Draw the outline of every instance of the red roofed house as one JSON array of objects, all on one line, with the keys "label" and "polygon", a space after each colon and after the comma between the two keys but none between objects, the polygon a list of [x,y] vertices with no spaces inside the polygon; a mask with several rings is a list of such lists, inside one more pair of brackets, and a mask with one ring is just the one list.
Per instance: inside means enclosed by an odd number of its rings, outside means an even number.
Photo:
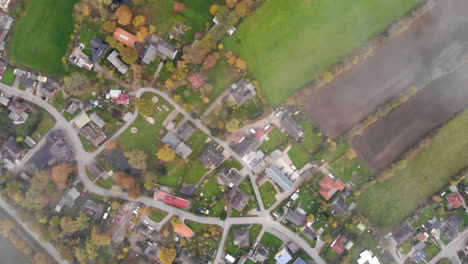
[{"label": "red roofed house", "polygon": [[321,187],[320,194],[327,200],[328,200],[338,191],[344,190],[346,186],[344,182],[339,179],[335,179],[334,177],[329,174],[320,180],[319,184]]},{"label": "red roofed house", "polygon": [[455,209],[460,208],[463,204],[463,200],[459,193],[457,192],[458,193],[454,193],[448,196],[447,195],[447,200],[451,207]]},{"label": "red roofed house", "polygon": [[130,95],[128,94],[120,94],[118,98],[115,99],[116,104],[127,105],[130,103]]},{"label": "red roofed house", "polygon": [[113,37],[124,44],[129,47],[135,47],[135,43],[137,39],[138,38],[134,35],[126,31],[119,27],[115,31]]},{"label": "red roofed house", "polygon": [[183,236],[186,238],[190,238],[194,236],[195,232],[183,223],[178,226],[174,228],[174,232]]},{"label": "red roofed house", "polygon": [[161,191],[156,191],[155,193],[155,197],[153,198],[161,200],[165,203],[174,206],[184,209],[187,209],[189,206],[189,201],[184,199],[173,196],[165,192]]},{"label": "red roofed house", "polygon": [[205,84],[206,82],[206,78],[205,80],[204,76],[199,73],[192,73],[188,78],[188,80],[191,84],[193,88],[198,88]]},{"label": "red roofed house", "polygon": [[341,254],[346,250],[346,248],[345,243],[347,242],[347,238],[341,235],[337,237],[330,246],[336,253]]}]

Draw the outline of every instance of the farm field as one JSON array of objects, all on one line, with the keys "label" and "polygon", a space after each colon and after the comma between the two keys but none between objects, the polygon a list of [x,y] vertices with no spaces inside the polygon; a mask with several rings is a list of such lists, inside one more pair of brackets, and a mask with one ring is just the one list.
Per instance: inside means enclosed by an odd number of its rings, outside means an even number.
[{"label": "farm field", "polygon": [[398,172],[391,178],[382,182],[377,183],[361,194],[358,208],[371,222],[384,231],[388,231],[398,225],[408,217],[420,206],[424,203],[436,192],[443,188],[448,182],[450,178],[454,176],[467,165],[468,154],[466,150],[468,147],[468,138],[466,135],[466,125],[468,122],[468,111],[465,111],[446,124],[434,138],[433,142],[428,147],[421,149],[415,158],[408,161],[407,167]]},{"label": "farm field", "polygon": [[448,120],[468,105],[468,90],[466,89],[468,64],[458,70],[434,81],[425,88],[417,95],[393,110],[386,116],[381,118],[369,127],[360,135],[356,136],[351,140],[351,144],[365,164],[370,168],[376,171],[383,169],[414,145],[424,136],[436,127]]},{"label": "farm field", "polygon": [[334,1],[322,0],[305,0],[295,1],[293,5],[289,1],[277,0],[268,0],[252,15],[243,22],[236,33],[226,41],[226,48],[233,51],[242,58],[246,60],[250,69],[263,87],[265,95],[273,105],[278,105],[297,90],[311,81],[320,73],[338,62],[375,35],[381,32],[419,4],[422,0],[389,0],[379,1],[378,5],[374,0],[360,0],[356,1],[338,0]]},{"label": "farm field", "polygon": [[[295,98],[321,130],[330,137],[335,138],[341,135],[371,114],[379,107],[395,97],[399,96],[412,86],[420,87],[420,82],[426,84],[425,79],[430,78],[435,67],[444,67],[450,63],[450,58],[441,58],[441,53],[449,54],[453,44],[457,40],[465,41],[462,30],[466,27],[468,20],[462,15],[468,11],[468,5],[462,1],[446,1],[440,3],[424,16],[407,31],[390,39],[375,50],[373,55],[337,77],[334,81],[313,91],[307,88],[296,94]],[[445,30],[448,26],[449,30]]]},{"label": "farm field", "polygon": [[11,38],[8,49],[9,56],[12,62],[32,68],[36,69],[43,73],[55,75],[64,75],[66,71],[62,62],[62,57],[65,55],[70,38],[73,31],[73,19],[72,15],[73,7],[77,0],[64,0],[60,1],[52,0],[35,0],[27,2],[26,14],[16,22],[13,31],[14,33]]}]

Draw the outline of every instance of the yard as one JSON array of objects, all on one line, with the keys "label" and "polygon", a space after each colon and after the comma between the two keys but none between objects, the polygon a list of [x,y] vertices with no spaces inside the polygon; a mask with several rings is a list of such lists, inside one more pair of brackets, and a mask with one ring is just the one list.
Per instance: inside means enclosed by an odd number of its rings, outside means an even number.
[{"label": "yard", "polygon": [[13,72],[14,71],[13,68],[7,68],[7,69],[2,79],[1,78],[1,82],[8,85],[12,85],[14,83],[16,76]]},{"label": "yard", "polygon": [[261,185],[259,189],[265,208],[268,208],[272,206],[276,201],[275,195],[277,194],[277,191],[273,184],[267,181],[262,186]]},{"label": "yard", "polygon": [[235,34],[226,41],[226,48],[233,51],[242,58],[246,60],[250,70],[260,82],[266,96],[273,105],[278,105],[291,95],[295,91],[314,79],[321,72],[336,64],[345,56],[351,53],[369,39],[383,31],[391,24],[399,19],[419,4],[423,0],[389,0],[379,1],[378,5],[374,0],[359,0],[355,1],[341,0],[300,0],[292,4],[288,1],[278,0],[268,0],[253,14],[245,19]]},{"label": "yard", "polygon": [[410,215],[429,198],[436,192],[443,188],[448,182],[450,178],[454,176],[466,166],[466,161],[468,158],[468,152],[464,151],[468,148],[468,138],[466,135],[466,124],[468,121],[468,110],[453,119],[444,127],[439,132],[428,147],[421,149],[417,156],[407,162],[407,167],[398,172],[391,178],[382,182],[379,182],[365,191],[360,197],[359,206],[359,210],[377,226],[387,232],[399,224]]},{"label": "yard", "polygon": [[12,62],[32,68],[37,69],[41,72],[48,74],[59,75],[64,75],[66,71],[62,62],[62,58],[65,54],[67,50],[67,46],[70,41],[70,36],[73,31],[73,16],[72,18],[73,7],[77,0],[64,0],[60,1],[52,0],[33,0],[26,3],[26,14],[21,17],[15,24],[12,37],[8,49],[8,53]]},{"label": "yard", "polygon": [[350,159],[345,155],[337,160],[331,165],[333,173],[338,177],[347,182],[353,182],[357,186],[371,179],[369,178],[375,174],[369,169],[360,161],[358,157]]},{"label": "yard", "polygon": [[259,149],[266,153],[269,153],[273,151],[278,148],[280,148],[285,144],[288,142],[288,136],[283,133],[277,128],[274,128],[268,135],[269,140],[263,142]]},{"label": "yard", "polygon": [[300,146],[296,145],[289,150],[288,155],[291,160],[297,169],[304,167],[307,163],[311,161],[311,156],[303,150]]},{"label": "yard", "polygon": [[48,133],[50,129],[54,126],[56,121],[55,120],[49,113],[44,111],[42,115],[42,119],[41,121],[34,132],[31,136],[36,142],[37,142]]},{"label": "yard", "polygon": [[260,244],[264,245],[266,247],[271,250],[270,254],[275,254],[283,244],[283,241],[279,238],[268,232],[265,232],[260,241]]}]

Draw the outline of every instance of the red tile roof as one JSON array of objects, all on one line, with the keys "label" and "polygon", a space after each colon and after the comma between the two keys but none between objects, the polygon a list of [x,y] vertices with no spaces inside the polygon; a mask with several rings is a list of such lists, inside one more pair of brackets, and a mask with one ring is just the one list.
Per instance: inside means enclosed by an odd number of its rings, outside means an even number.
[{"label": "red tile roof", "polygon": [[130,47],[134,47],[136,42],[137,38],[136,36],[126,31],[119,27],[115,31],[113,37],[117,40]]},{"label": "red tile roof", "polygon": [[204,76],[199,73],[194,73],[188,77],[189,82],[191,83],[194,88],[198,88],[205,84],[206,82]]},{"label": "red tile roof", "polygon": [[417,240],[420,242],[424,243],[428,238],[429,237],[427,233],[423,233],[417,237]]},{"label": "red tile roof", "polygon": [[341,235],[337,237],[330,246],[335,252],[339,254],[343,253],[346,250],[345,245],[346,241],[347,243],[347,238]]},{"label": "red tile roof", "polygon": [[321,181],[320,179],[319,185],[323,188],[319,191],[322,196],[327,200],[328,200],[338,191],[344,190],[346,186],[344,182],[339,179],[334,180],[330,175],[325,176]]},{"label": "red tile roof", "polygon": [[265,134],[265,132],[263,132],[263,131],[259,129],[259,130],[256,131],[255,135],[257,139],[261,139]]},{"label": "red tile roof", "polygon": [[183,223],[178,226],[174,228],[174,232],[175,232],[187,238],[190,238],[194,236],[195,232]]},{"label": "red tile roof", "polygon": [[127,105],[130,103],[130,95],[128,94],[120,94],[118,98],[116,100],[115,98],[115,102],[118,104]]},{"label": "red tile roof", "polygon": [[458,192],[451,195],[447,196],[447,200],[452,208],[456,209],[461,207],[463,204],[463,200],[459,193]]},{"label": "red tile roof", "polygon": [[178,207],[183,209],[187,209],[189,205],[189,201],[184,199],[173,196],[165,192],[161,191],[157,191],[156,197],[154,198],[162,200],[164,203]]}]

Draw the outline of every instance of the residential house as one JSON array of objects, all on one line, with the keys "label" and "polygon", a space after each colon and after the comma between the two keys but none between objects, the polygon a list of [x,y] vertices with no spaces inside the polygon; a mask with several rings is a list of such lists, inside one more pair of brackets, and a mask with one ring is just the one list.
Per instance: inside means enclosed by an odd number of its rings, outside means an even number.
[{"label": "residential house", "polygon": [[[5,49],[6,43],[6,39],[10,30],[11,27],[14,22],[14,19],[6,14],[6,13],[1,12],[3,13],[0,13],[0,51],[2,51]],[[6,0],[0,0],[0,8],[1,6],[1,2]]]},{"label": "residential house", "polygon": [[162,139],[163,143],[168,145],[174,150],[175,150],[178,155],[184,159],[187,159],[190,154],[192,153],[192,149],[185,144],[177,135],[171,132],[168,132]]},{"label": "residential house", "polygon": [[301,125],[296,122],[293,118],[291,113],[288,112],[290,111],[284,111],[283,115],[282,113],[281,123],[285,130],[289,135],[297,140],[301,140],[304,136],[304,131]]},{"label": "residential house", "polygon": [[20,84],[21,85],[27,89],[28,91],[32,92],[36,86],[37,82],[37,76],[31,73],[18,68],[17,67],[14,71],[14,73],[17,77],[18,80]]},{"label": "residential house", "polygon": [[10,110],[8,117],[12,120],[15,125],[24,124],[30,115],[26,112],[29,110],[29,107],[24,103],[15,98],[10,102],[8,106],[8,110]]},{"label": "residential house", "polygon": [[74,187],[73,187],[67,191],[62,197],[58,203],[55,208],[55,211],[60,213],[62,209],[64,206],[73,207],[74,204],[76,200],[80,195],[80,192]]},{"label": "residential house", "polygon": [[238,228],[233,230],[233,244],[242,248],[250,246],[250,237],[249,228]]},{"label": "residential house", "polygon": [[73,115],[80,109],[82,109],[84,108],[84,104],[80,100],[72,98],[73,99],[70,99],[65,108],[65,110],[68,114]]},{"label": "residential house", "polygon": [[202,163],[204,167],[207,167],[218,166],[223,162],[225,158],[221,151],[217,150],[213,145],[208,145],[208,146],[205,150],[199,157],[199,159]]},{"label": "residential house", "polygon": [[190,197],[194,195],[194,194],[198,188],[196,184],[184,184],[179,190],[180,193]]},{"label": "residential house", "polygon": [[306,212],[303,210],[299,208],[295,210],[288,208],[288,209],[285,215],[286,220],[291,223],[298,226],[302,226],[305,224],[306,220]]},{"label": "residential house", "polygon": [[262,171],[264,169],[267,164],[266,163],[263,159],[264,155],[263,152],[259,151],[255,152],[251,152],[242,158],[248,166],[254,173],[258,173]]},{"label": "residential house", "polygon": [[349,207],[344,200],[340,197],[336,199],[335,200],[331,205],[334,214],[342,217],[346,215],[349,211],[350,209]]},{"label": "residential house", "polygon": [[186,122],[178,128],[176,134],[183,142],[185,142],[190,139],[190,137],[194,134],[196,130],[189,122]]},{"label": "residential house", "polygon": [[251,259],[256,262],[260,262],[261,263],[267,260],[269,256],[269,250],[264,247],[263,245],[259,244],[258,244],[254,251],[252,256]]},{"label": "residential house", "polygon": [[106,136],[102,131],[96,131],[90,126],[86,126],[82,128],[81,127],[80,133],[93,144],[93,146],[97,147],[105,141],[107,137]]},{"label": "residential house", "polygon": [[122,90],[110,90],[110,91],[106,96],[107,99],[112,99],[116,104],[127,105],[130,103],[130,95],[122,92]]},{"label": "residential house", "polygon": [[277,263],[278,264],[285,264],[289,263],[292,259],[292,257],[288,251],[286,247],[284,247],[275,255],[275,259]]},{"label": "residential house", "polygon": [[189,252],[184,246],[179,254],[176,259],[176,263],[183,264],[204,264],[206,263],[201,260],[193,252]]},{"label": "residential house", "polygon": [[338,191],[344,190],[346,186],[344,182],[343,182],[339,179],[337,179],[333,176],[330,174],[324,177],[320,180],[319,184],[321,188],[319,192],[327,201],[331,199],[334,194]]},{"label": "residential house", "polygon": [[142,60],[145,64],[149,64],[153,61],[154,61],[157,55],[161,56],[163,58],[175,59],[178,53],[178,51],[175,47],[175,46],[165,41],[164,40],[153,35],[150,40],[145,50]]},{"label": "residential house", "polygon": [[92,216],[94,220],[100,219],[104,211],[104,205],[100,203],[98,203],[92,200],[88,199],[88,201],[87,199],[83,205],[82,204],[81,210],[88,214]]},{"label": "residential house", "polygon": [[460,192],[456,192],[452,194],[447,196],[447,198],[446,198],[451,208],[455,209],[459,208],[463,206],[463,199],[459,193]]},{"label": "residential house", "polygon": [[11,97],[9,96],[7,96],[3,94],[1,95],[0,96],[0,104],[6,107],[8,107],[9,104],[11,100]]},{"label": "residential house", "polygon": [[24,144],[25,142],[27,146],[28,144],[28,147],[32,149],[36,144],[36,143],[31,137],[27,136],[24,140]]},{"label": "residential house", "polygon": [[11,1],[12,0],[0,0],[0,7],[3,11],[8,12],[9,10],[9,5]]},{"label": "residential house", "polygon": [[134,48],[137,40],[137,37],[134,35],[130,33],[119,27],[119,28],[116,29],[113,35],[114,38],[118,41],[126,45],[126,46]]},{"label": "residential house", "polygon": [[88,71],[93,69],[94,65],[93,63],[89,58],[82,50],[85,46],[81,43],[80,45],[74,48],[68,59],[70,63]]},{"label": "residential house", "polygon": [[231,169],[226,168],[228,167],[224,167],[218,174],[217,180],[219,184],[228,186],[232,187],[235,186],[239,186],[240,184],[243,180],[243,178],[237,170],[233,168]]},{"label": "residential house", "polygon": [[459,228],[462,224],[461,220],[456,216],[452,214],[448,218],[441,228],[441,232],[448,238],[451,240],[453,240],[458,234],[458,232]]},{"label": "residential house", "polygon": [[99,128],[102,129],[106,124],[106,122],[95,113],[92,113],[89,117],[92,122]]},{"label": "residential house", "polygon": [[376,255],[375,257],[373,253],[371,250],[366,250],[362,252],[361,252],[358,260],[358,264],[380,264],[380,262]]},{"label": "residential house", "polygon": [[287,246],[288,249],[291,254],[295,254],[296,253],[301,249],[297,244],[293,242],[289,242]]},{"label": "residential house", "polygon": [[188,200],[173,196],[167,193],[162,191],[156,190],[154,194],[154,199],[158,200],[162,200],[164,203],[177,207],[184,209],[186,209],[188,208],[190,204]]},{"label": "residential house", "polygon": [[75,126],[80,129],[87,125],[87,124],[91,122],[91,120],[87,114],[87,113],[83,111],[79,115],[75,117],[73,121]]},{"label": "residential house", "polygon": [[252,82],[247,83],[246,79],[242,79],[237,82],[231,85],[231,89],[229,90],[229,94],[233,101],[238,105],[242,105],[254,96],[255,96],[256,92],[255,87]]},{"label": "residential house", "polygon": [[206,80],[204,76],[199,73],[193,73],[187,78],[190,83],[191,83],[192,87],[196,89],[201,87],[202,86],[206,83]]},{"label": "residential house", "polygon": [[425,251],[423,250],[419,250],[421,251],[415,251],[415,252],[412,257],[412,258],[414,262],[419,264],[420,263],[426,263],[426,259],[427,255]]},{"label": "residential house", "polygon": [[5,61],[2,59],[0,59],[0,80],[3,79],[4,74],[5,74],[7,69],[7,65],[6,61]]},{"label": "residential house", "polygon": [[4,144],[0,150],[0,157],[4,164],[7,170],[12,171],[15,169],[18,164],[19,166],[19,160],[21,156],[25,151],[25,149],[17,142],[15,138],[11,137],[4,143]]},{"label": "residential house", "polygon": [[294,185],[294,182],[282,172],[279,168],[274,165],[270,166],[272,167],[266,169],[266,174],[280,187],[286,192],[292,189]]},{"label": "residential house", "polygon": [[341,235],[334,240],[330,246],[336,253],[341,254],[346,250],[346,244],[348,240],[347,238]]},{"label": "residential house", "polygon": [[56,81],[50,79],[46,82],[42,83],[40,87],[41,91],[41,95],[47,98],[55,98],[60,88],[60,84]]},{"label": "residential house", "polygon": [[261,141],[254,135],[250,134],[246,136],[241,134],[234,142],[232,145],[234,151],[241,157],[243,157],[247,154],[253,151],[256,151],[259,146],[261,145]]},{"label": "residential house", "polygon": [[117,51],[113,50],[108,56],[107,59],[121,74],[125,75],[127,74],[129,69],[127,65],[117,56],[119,56],[117,52]]},{"label": "residential house", "polygon": [[183,223],[181,223],[181,224],[175,227],[174,228],[174,232],[188,239],[192,238],[195,234],[195,232],[186,225]]},{"label": "residential house", "polygon": [[228,202],[232,207],[233,208],[240,212],[243,210],[249,199],[249,196],[242,192],[238,187],[234,187],[228,192],[227,197]]},{"label": "residential house", "polygon": [[92,57],[91,55],[92,60],[94,63],[98,63],[102,57],[106,52],[109,48],[109,44],[107,43],[102,39],[97,37],[93,37],[91,41],[91,45]]},{"label": "residential house", "polygon": [[305,262],[301,257],[299,257],[291,264],[307,264],[306,260]]},{"label": "residential house", "polygon": [[44,168],[54,166],[55,164],[59,164],[70,161],[74,158],[75,154],[72,148],[67,142],[66,134],[61,130],[54,130],[47,135],[46,142],[42,148],[36,153],[31,160],[32,165],[38,170],[43,170]]},{"label": "residential house", "polygon": [[405,222],[404,224],[392,232],[392,235],[395,240],[399,246],[405,242],[414,235],[414,230],[410,223],[409,222]]},{"label": "residential house", "polygon": [[313,228],[310,224],[306,225],[302,231],[302,233],[305,237],[311,241],[313,241],[317,239],[317,233]]}]

